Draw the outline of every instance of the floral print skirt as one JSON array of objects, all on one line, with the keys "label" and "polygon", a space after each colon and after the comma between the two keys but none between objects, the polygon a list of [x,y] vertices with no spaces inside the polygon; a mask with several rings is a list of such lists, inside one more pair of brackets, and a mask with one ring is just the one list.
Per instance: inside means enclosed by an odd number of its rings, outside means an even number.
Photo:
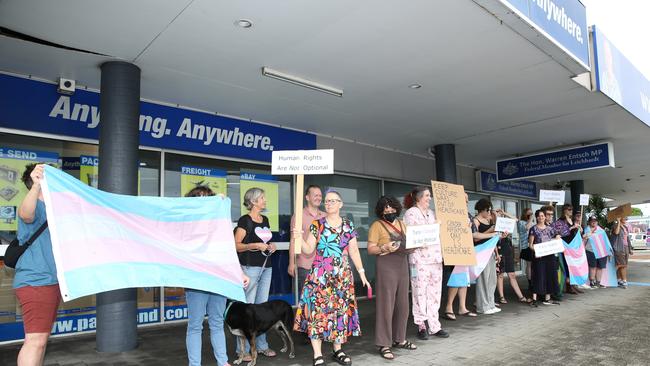
[{"label": "floral print skirt", "polygon": [[354,290],[354,285],[352,273],[347,261],[333,260],[318,260],[314,264],[304,284],[295,319],[294,330],[307,333],[310,339],[319,339],[334,343],[346,343],[349,336],[361,336],[357,305]]}]

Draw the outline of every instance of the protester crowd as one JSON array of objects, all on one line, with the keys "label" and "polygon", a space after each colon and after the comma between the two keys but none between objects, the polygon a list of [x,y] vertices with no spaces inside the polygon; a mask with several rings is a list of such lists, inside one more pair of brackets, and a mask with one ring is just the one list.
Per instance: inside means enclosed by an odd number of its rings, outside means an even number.
[{"label": "protester crowd", "polygon": [[[554,206],[546,206],[534,212],[527,208],[516,224],[530,297],[519,288],[515,273],[515,256],[511,233],[494,231],[497,217],[513,217],[499,209],[495,210],[488,199],[481,199],[475,204],[476,216],[467,219],[476,247],[498,236],[498,241],[485,267],[476,280],[475,313],[466,305],[468,286],[448,286],[443,318],[454,322],[458,316],[470,317],[497,314],[507,301],[504,295],[504,279],[508,280],[520,303],[535,307],[542,305],[559,306],[564,293],[579,294],[585,289],[604,288],[601,280],[608,258],[597,254],[590,238],[605,233],[595,217],[590,217],[583,229],[581,212],[575,212],[570,204],[564,204],[559,220],[553,220]],[[323,191],[313,184],[305,192],[306,205],[302,214],[302,227],[293,228],[288,270],[289,276],[297,276],[300,287],[294,329],[305,334],[313,349],[313,365],[325,365],[322,347],[323,341],[332,343],[332,359],[342,365],[350,365],[352,360],[342,347],[352,336],[361,336],[358,307],[355,295],[355,277],[371,292],[360,254],[354,222],[340,215],[344,205],[342,195],[335,190]],[[443,256],[439,245],[406,249],[406,226],[437,223],[436,214],[430,209],[431,193],[428,187],[416,187],[403,198],[383,196],[378,199],[375,209],[376,219],[369,228],[367,253],[376,257],[376,311],[374,340],[380,358],[395,359],[394,349],[414,350],[418,347],[407,338],[408,319],[412,316],[419,341],[433,337],[449,338],[449,333],[443,329],[439,317],[444,277]],[[32,236],[36,239],[17,264],[14,286],[23,311],[25,341],[18,357],[18,365],[42,365],[48,338],[61,300],[48,228],[37,233],[46,220],[41,183],[43,176],[43,166],[30,165],[21,177],[29,191],[18,210],[19,224],[18,236],[22,243]],[[262,214],[266,206],[265,192],[259,188],[250,188],[242,200],[248,212],[238,220],[234,233],[236,249],[244,275],[243,282],[247,303],[262,303],[268,300],[272,273],[271,258],[278,248],[271,241],[268,218]],[[189,365],[201,365],[201,334],[204,318],[207,314],[213,352],[219,366],[229,365],[224,332],[224,314],[227,310],[226,299],[219,295],[187,288],[188,321],[186,341]],[[555,239],[571,242],[577,236],[582,237],[589,268],[589,284],[577,286],[570,284],[567,263],[562,254],[535,256],[536,245]],[[627,288],[627,261],[632,252],[625,218],[619,218],[613,225],[610,238],[620,288]],[[262,334],[256,338],[256,351],[268,357],[277,356]],[[195,197],[215,195],[209,188],[201,187],[188,192],[187,196]],[[294,240],[300,238],[301,254],[294,254]],[[459,299],[458,312],[454,312],[454,300]],[[250,353],[248,346],[236,352]],[[244,362],[251,361],[250,355],[245,355]]]}]

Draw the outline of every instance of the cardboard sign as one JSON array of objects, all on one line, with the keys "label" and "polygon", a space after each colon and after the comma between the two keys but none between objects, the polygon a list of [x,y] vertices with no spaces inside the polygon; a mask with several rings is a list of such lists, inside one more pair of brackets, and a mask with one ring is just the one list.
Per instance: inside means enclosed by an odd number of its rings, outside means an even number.
[{"label": "cardboard sign", "polygon": [[563,191],[545,190],[540,190],[540,193],[539,200],[543,202],[554,202],[560,204],[564,204],[565,198],[565,192]]},{"label": "cardboard sign", "polygon": [[613,210],[610,210],[607,214],[607,220],[608,222],[612,222],[620,218],[630,216],[632,212],[632,208],[630,203],[626,203],[626,204],[620,206]]},{"label": "cardboard sign", "polygon": [[542,257],[548,255],[564,252],[564,245],[561,239],[557,239],[537,244],[534,244],[534,251],[536,258]]},{"label": "cardboard sign", "polygon": [[514,232],[517,220],[515,219],[508,218],[502,217],[497,217],[497,219],[495,227],[495,231],[500,232],[505,232],[512,233]]},{"label": "cardboard sign", "polygon": [[463,186],[441,182],[431,181],[433,197],[437,219],[440,221],[440,241],[442,249],[442,253],[445,265],[476,265],[476,258],[471,230],[468,219],[468,214],[465,199],[465,194]]},{"label": "cardboard sign", "polygon": [[587,206],[589,205],[590,195],[588,194],[580,194],[580,205],[583,206]]},{"label": "cardboard sign", "polygon": [[301,174],[306,175],[329,174],[333,174],[334,156],[334,151],[331,149],[326,149],[322,150],[304,150],[272,151],[272,175],[297,175]]},{"label": "cardboard sign", "polygon": [[406,227],[406,241],[405,248],[407,249],[423,247],[423,246],[440,245],[440,224],[429,224],[425,225],[412,225]]}]

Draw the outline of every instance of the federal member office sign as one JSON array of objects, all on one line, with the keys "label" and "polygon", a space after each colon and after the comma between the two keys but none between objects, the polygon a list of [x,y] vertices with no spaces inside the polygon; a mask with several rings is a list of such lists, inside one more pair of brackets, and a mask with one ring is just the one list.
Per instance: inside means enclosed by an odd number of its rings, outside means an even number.
[{"label": "federal member office sign", "polygon": [[611,142],[604,142],[596,144],[561,150],[497,161],[496,165],[498,181],[506,181],[578,171],[595,169],[615,166],[613,146]]}]

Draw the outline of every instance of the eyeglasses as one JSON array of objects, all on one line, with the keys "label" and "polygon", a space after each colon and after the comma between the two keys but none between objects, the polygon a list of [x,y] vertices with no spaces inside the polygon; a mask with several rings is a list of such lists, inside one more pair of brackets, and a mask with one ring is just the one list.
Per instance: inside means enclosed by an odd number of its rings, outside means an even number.
[{"label": "eyeglasses", "polygon": [[330,200],[326,200],[323,202],[327,205],[331,205],[342,202],[340,199],[328,199]]}]

